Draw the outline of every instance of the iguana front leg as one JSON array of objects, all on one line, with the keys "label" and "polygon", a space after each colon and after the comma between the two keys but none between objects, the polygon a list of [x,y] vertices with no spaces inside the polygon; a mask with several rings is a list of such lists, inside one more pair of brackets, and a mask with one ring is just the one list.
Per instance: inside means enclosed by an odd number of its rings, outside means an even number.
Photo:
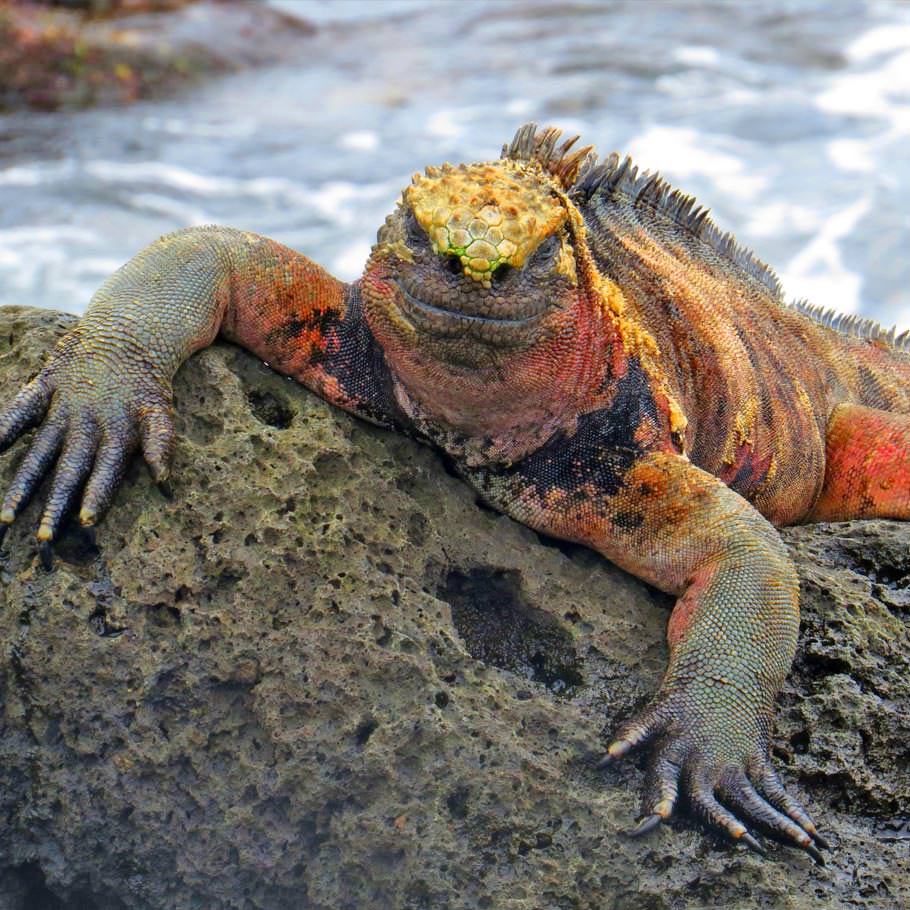
[{"label": "iguana front leg", "polygon": [[678,598],[668,626],[670,662],[662,685],[648,706],[622,727],[609,747],[608,760],[620,757],[636,746],[653,745],[643,798],[642,821],[633,833],[643,833],[673,813],[681,789],[698,815],[755,849],[761,849],[743,822],[756,822],[820,858],[812,839],[823,844],[806,812],[784,791],[769,761],[768,738],[775,699],[794,656],[799,619],[797,574],[776,531],[750,504],[714,477],[678,455],[602,446],[596,418],[582,417],[574,438],[560,438],[509,469],[468,471],[468,477],[491,503],[531,527],[558,537],[587,544],[635,575]]},{"label": "iguana front leg", "polygon": [[361,315],[357,287],[342,284],[301,254],[258,235],[226,228],[194,228],[162,237],[112,275],[94,296],[84,318],[58,344],[42,371],[21,391],[0,418],[0,452],[27,429],[41,423],[0,506],[0,539],[56,460],[57,466],[37,534],[45,563],[50,560],[50,542],[57,537],[66,512],[84,486],[80,516],[83,525],[94,525],[109,505],[133,449],[140,446],[156,480],[164,481],[174,444],[170,380],[183,361],[218,336],[235,341],[337,405],[376,422],[390,422],[394,410],[384,360]]}]

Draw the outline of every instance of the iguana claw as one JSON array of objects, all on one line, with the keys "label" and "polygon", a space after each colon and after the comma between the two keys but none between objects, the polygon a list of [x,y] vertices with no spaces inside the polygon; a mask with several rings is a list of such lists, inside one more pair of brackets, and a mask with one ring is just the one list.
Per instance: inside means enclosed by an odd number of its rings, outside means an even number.
[{"label": "iguana claw", "polygon": [[802,849],[821,865],[825,860],[817,847],[827,847],[827,841],[819,835],[814,823],[802,807],[787,793],[773,769],[761,742],[751,743],[743,731],[755,725],[744,723],[730,727],[717,714],[710,720],[693,712],[685,687],[659,695],[637,718],[626,723],[597,767],[602,768],[629,753],[632,749],[653,741],[654,745],[647,767],[640,820],[628,833],[635,837],[648,833],[673,814],[681,788],[691,810],[708,824],[759,853],[766,852],[739,817],[760,827],[781,841]]},{"label": "iguana claw", "polygon": [[634,828],[630,829],[627,834],[632,837],[639,837],[651,831],[655,828],[663,821],[663,817],[658,814],[651,814],[641,819]]}]

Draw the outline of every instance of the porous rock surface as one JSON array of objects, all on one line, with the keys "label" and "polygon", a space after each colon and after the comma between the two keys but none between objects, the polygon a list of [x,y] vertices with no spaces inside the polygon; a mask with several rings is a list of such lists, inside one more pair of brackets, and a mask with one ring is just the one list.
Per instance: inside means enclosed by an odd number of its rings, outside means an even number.
[{"label": "porous rock surface", "polygon": [[[235,908],[593,910],[707,908],[894,908],[910,906],[910,674],[910,526],[873,522],[788,530],[785,535],[803,578],[803,625],[797,664],[781,700],[773,749],[786,782],[816,815],[835,846],[824,869],[797,851],[770,844],[766,860],[726,844],[682,820],[640,841],[621,835],[636,815],[641,766],[631,761],[605,773],[593,769],[605,737],[658,683],[666,658],[664,635],[670,601],[582,548],[558,545],[482,507],[432,451],[338,412],[233,346],[217,345],[189,361],[175,382],[179,440],[169,502],[136,463],[94,545],[75,527],[65,535],[53,574],[39,568],[32,537],[38,513],[34,503],[10,533],[0,569],[0,910],[174,910]],[[74,318],[31,308],[0,309],[0,400],[9,400]],[[9,480],[24,443],[0,460],[0,482]]]}]

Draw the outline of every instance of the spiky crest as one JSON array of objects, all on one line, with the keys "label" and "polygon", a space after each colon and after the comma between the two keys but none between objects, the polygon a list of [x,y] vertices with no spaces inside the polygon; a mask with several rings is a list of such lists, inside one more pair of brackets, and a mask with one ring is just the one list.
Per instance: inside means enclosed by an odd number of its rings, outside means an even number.
[{"label": "spiky crest", "polygon": [[740,267],[765,285],[776,300],[818,323],[842,334],[887,344],[900,351],[910,353],[910,329],[896,335],[896,327],[887,330],[873,320],[845,314],[800,300],[788,304],[784,299],[780,281],[773,269],[756,257],[752,251],[738,243],[732,233],[721,231],[709,217],[709,210],[699,205],[694,198],[672,187],[657,174],[639,170],[630,157],[621,158],[615,151],[600,163],[592,145],[567,155],[579,136],[572,136],[557,147],[562,131],[551,126],[539,131],[536,123],[528,123],[518,129],[511,143],[503,146],[502,157],[517,160],[536,161],[546,170],[558,178],[573,200],[584,204],[596,195],[625,197],[634,208],[646,208],[659,212],[713,248],[717,253]]},{"label": "spiky crest", "polygon": [[587,146],[570,153],[572,146],[581,138],[577,135],[568,137],[557,149],[557,143],[563,131],[549,126],[538,132],[536,123],[528,123],[518,129],[511,143],[503,146],[501,155],[503,159],[537,162],[544,170],[556,177],[564,189],[570,188],[575,182],[581,169],[589,162],[596,162],[596,156],[593,152],[593,146]]},{"label": "spiky crest", "polygon": [[792,308],[816,322],[843,334],[886,344],[902,352],[910,353],[910,329],[897,334],[896,326],[886,329],[874,320],[861,317],[855,314],[843,314],[832,309],[809,303],[805,300],[797,300],[788,305]]}]

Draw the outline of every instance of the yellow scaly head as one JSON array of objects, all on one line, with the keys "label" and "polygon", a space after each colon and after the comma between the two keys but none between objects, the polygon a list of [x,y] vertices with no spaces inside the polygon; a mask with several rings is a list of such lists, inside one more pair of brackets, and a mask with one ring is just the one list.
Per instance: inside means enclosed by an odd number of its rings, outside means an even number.
[{"label": "yellow scaly head", "polygon": [[[490,289],[493,273],[502,266],[520,268],[539,247],[565,223],[568,211],[557,194],[552,178],[535,163],[506,161],[434,168],[414,176],[412,185],[404,191],[404,201],[428,236],[434,253],[458,258],[466,276]],[[574,264],[570,245],[565,237],[556,270],[575,281]]]}]

